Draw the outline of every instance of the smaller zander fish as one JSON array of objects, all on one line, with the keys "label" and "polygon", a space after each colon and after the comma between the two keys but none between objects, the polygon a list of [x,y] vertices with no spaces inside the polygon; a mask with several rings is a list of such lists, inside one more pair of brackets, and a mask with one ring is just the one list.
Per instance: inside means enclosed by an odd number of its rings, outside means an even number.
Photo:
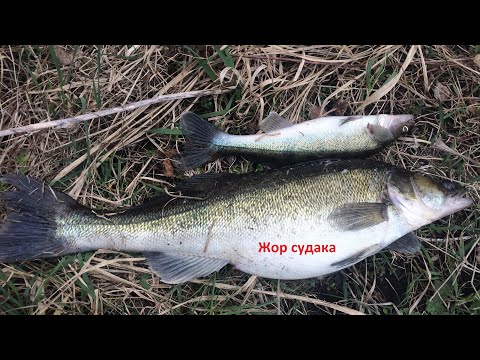
[{"label": "smaller zander fish", "polygon": [[388,115],[384,114],[367,116],[327,116],[295,124],[272,111],[260,124],[260,129],[264,133],[252,135],[231,135],[224,132],[192,112],[187,112],[181,115],[181,128],[186,140],[186,145],[181,161],[184,169],[192,169],[226,155],[240,155],[247,159],[265,163],[289,163],[313,160],[320,158],[353,157],[360,157],[372,154],[380,150],[402,135],[410,132],[414,124],[413,115]]}]

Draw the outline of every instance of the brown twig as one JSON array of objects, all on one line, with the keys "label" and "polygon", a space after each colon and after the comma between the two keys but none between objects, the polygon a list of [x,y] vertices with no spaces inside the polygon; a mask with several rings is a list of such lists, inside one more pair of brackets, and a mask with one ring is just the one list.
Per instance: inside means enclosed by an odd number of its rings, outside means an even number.
[{"label": "brown twig", "polygon": [[203,90],[179,93],[164,95],[136,102],[126,105],[107,109],[81,115],[74,117],[38,123],[4,130],[0,130],[0,137],[31,132],[51,128],[63,128],[82,122],[122,112],[127,111],[131,111],[141,107],[148,106],[163,102],[212,95],[216,95],[231,91],[228,89],[222,89],[220,90]]},{"label": "brown twig", "polygon": [[247,55],[236,55],[236,57],[240,57],[247,58],[263,60],[276,60],[290,62],[300,63],[303,61],[309,64],[329,64],[327,65],[343,64],[350,61],[349,60],[335,59],[321,59],[309,60],[302,58],[291,58],[287,57],[277,56]]},{"label": "brown twig", "polygon": [[[418,101],[431,102],[436,106],[438,106],[438,100],[433,98],[427,98],[415,97],[417,98],[411,97],[413,98],[395,99],[380,99],[376,101],[379,102],[390,102],[394,103],[409,102]],[[454,97],[446,98],[445,97],[444,102],[450,101],[467,100],[479,101],[480,97],[465,97],[461,96],[463,97]],[[364,101],[350,101],[349,104],[359,104],[363,102]]]},{"label": "brown twig", "polygon": [[445,144],[441,138],[438,138],[431,146],[436,149],[450,154],[456,156],[458,156],[468,161],[477,166],[480,166],[480,163],[452,149],[447,145]]}]

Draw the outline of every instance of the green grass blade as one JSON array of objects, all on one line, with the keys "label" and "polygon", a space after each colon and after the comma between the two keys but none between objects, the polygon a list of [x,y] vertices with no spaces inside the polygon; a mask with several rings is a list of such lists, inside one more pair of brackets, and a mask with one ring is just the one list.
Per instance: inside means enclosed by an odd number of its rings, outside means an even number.
[{"label": "green grass blade", "polygon": [[371,70],[374,60],[372,59],[367,62],[365,80],[368,92],[369,94],[372,89],[373,88]]},{"label": "green grass blade", "polygon": [[439,125],[440,130],[444,129],[445,119],[445,115],[443,109],[442,103],[439,99],[438,103],[439,109],[439,115],[440,127]]},{"label": "green grass blade", "polygon": [[101,52],[102,46],[98,45],[97,46],[97,55],[96,60],[97,64],[96,75],[96,80],[97,82],[95,87],[95,79],[93,82],[93,88],[95,100],[96,100],[97,108],[100,109],[102,105],[101,98],[100,83],[101,63]]},{"label": "green grass blade", "polygon": [[233,68],[234,66],[234,62],[232,57],[227,46],[224,50],[220,50],[220,47],[215,45],[213,47],[219,56],[222,60],[226,67],[230,67]]},{"label": "green grass blade", "polygon": [[185,46],[188,50],[194,54],[195,58],[198,63],[207,74],[210,78],[213,81],[217,80],[218,76],[216,74],[210,66],[207,60],[203,58],[197,53],[194,50],[187,46]]},{"label": "green grass blade", "polygon": [[148,129],[147,133],[155,134],[168,135],[180,136],[183,135],[182,131],[178,128],[153,128],[149,130]]},{"label": "green grass blade", "polygon": [[388,77],[385,81],[382,86],[386,84],[392,80],[397,74],[397,72],[393,71]]},{"label": "green grass blade", "polygon": [[68,70],[65,82],[67,84],[70,82],[72,71],[74,67],[75,62],[75,58],[78,51],[78,45],[75,45],[74,48],[72,56],[72,59],[70,64]]},{"label": "green grass blade", "polygon": [[48,46],[48,47],[51,58],[55,65],[59,81],[60,86],[63,87],[64,84],[63,75],[59,61],[54,49],[55,48],[51,45]]},{"label": "green grass blade", "polygon": [[86,167],[88,167],[88,171],[87,178],[90,179],[92,175],[91,172],[91,166],[90,168],[91,162],[91,155],[90,146],[89,133],[89,129],[88,122],[84,122],[83,124],[85,135],[86,150],[87,160],[85,164]]},{"label": "green grass blade", "polygon": [[152,287],[147,283],[147,279],[151,278],[151,276],[147,274],[142,274],[141,278],[140,279],[140,284],[144,289],[148,290]]}]

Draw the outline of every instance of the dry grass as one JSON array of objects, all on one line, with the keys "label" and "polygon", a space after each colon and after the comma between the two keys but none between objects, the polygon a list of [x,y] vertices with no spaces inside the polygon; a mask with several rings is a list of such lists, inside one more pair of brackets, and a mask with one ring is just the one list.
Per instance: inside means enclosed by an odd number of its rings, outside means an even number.
[{"label": "dry grass", "polygon": [[[147,99],[157,95],[207,89],[230,89],[227,93],[210,97],[173,101],[95,120],[71,127],[0,138],[0,173],[25,173],[42,179],[57,180],[54,186],[67,192],[81,203],[91,207],[113,209],[117,206],[137,204],[174,182],[168,165],[182,147],[183,137],[168,134],[168,130],[178,127],[179,114],[189,109],[212,116],[220,127],[231,133],[252,133],[258,131],[258,123],[272,109],[300,122],[311,115],[338,114],[411,113],[416,115],[418,126],[413,135],[404,138],[374,157],[406,168],[464,184],[478,203],[480,199],[480,68],[474,59],[479,46],[225,46],[215,48],[211,46],[114,46],[96,47],[2,46],[0,50],[0,130],[58,119]],[[20,264],[0,264],[0,313],[57,314],[98,314],[111,313],[134,314],[305,314],[309,313],[422,314],[448,313],[461,314],[480,313],[480,259],[478,204],[417,231],[425,242],[422,255],[409,257],[383,252],[349,269],[323,278],[300,281],[275,281],[247,275],[228,267],[206,279],[175,286],[163,284],[150,273],[139,256],[103,250],[44,261],[31,261]],[[252,165],[241,159],[227,158],[205,166],[206,171],[248,171]],[[439,150],[440,138],[448,147],[447,151]]]}]

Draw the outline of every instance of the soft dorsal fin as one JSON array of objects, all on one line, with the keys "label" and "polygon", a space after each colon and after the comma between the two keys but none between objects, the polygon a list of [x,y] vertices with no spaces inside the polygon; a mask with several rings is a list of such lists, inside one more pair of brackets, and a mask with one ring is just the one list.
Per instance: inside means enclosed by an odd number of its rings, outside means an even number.
[{"label": "soft dorsal fin", "polygon": [[260,129],[264,132],[268,132],[285,128],[295,125],[292,122],[280,116],[278,113],[274,112],[270,112],[270,113],[260,124]]},{"label": "soft dorsal fin", "polygon": [[420,252],[421,245],[416,235],[412,232],[410,232],[389,245],[384,249],[391,250],[407,254],[414,254]]},{"label": "soft dorsal fin", "polygon": [[155,273],[160,276],[162,282],[170,284],[180,284],[197,278],[206,276],[214,272],[219,270],[223,267],[228,264],[227,260],[190,255],[167,254],[160,252],[148,252],[143,254],[149,263],[151,270]]},{"label": "soft dorsal fin", "polygon": [[221,185],[224,185],[227,179],[238,176],[234,174],[224,173],[208,173],[204,174],[198,174],[180,181],[176,186],[168,189],[168,193],[162,193],[153,197],[145,199],[143,203],[139,205],[130,207],[119,211],[119,212],[128,211],[135,211],[147,209],[154,207],[162,207],[172,200],[180,196],[191,197],[201,199],[209,197],[213,192],[219,189]]}]

